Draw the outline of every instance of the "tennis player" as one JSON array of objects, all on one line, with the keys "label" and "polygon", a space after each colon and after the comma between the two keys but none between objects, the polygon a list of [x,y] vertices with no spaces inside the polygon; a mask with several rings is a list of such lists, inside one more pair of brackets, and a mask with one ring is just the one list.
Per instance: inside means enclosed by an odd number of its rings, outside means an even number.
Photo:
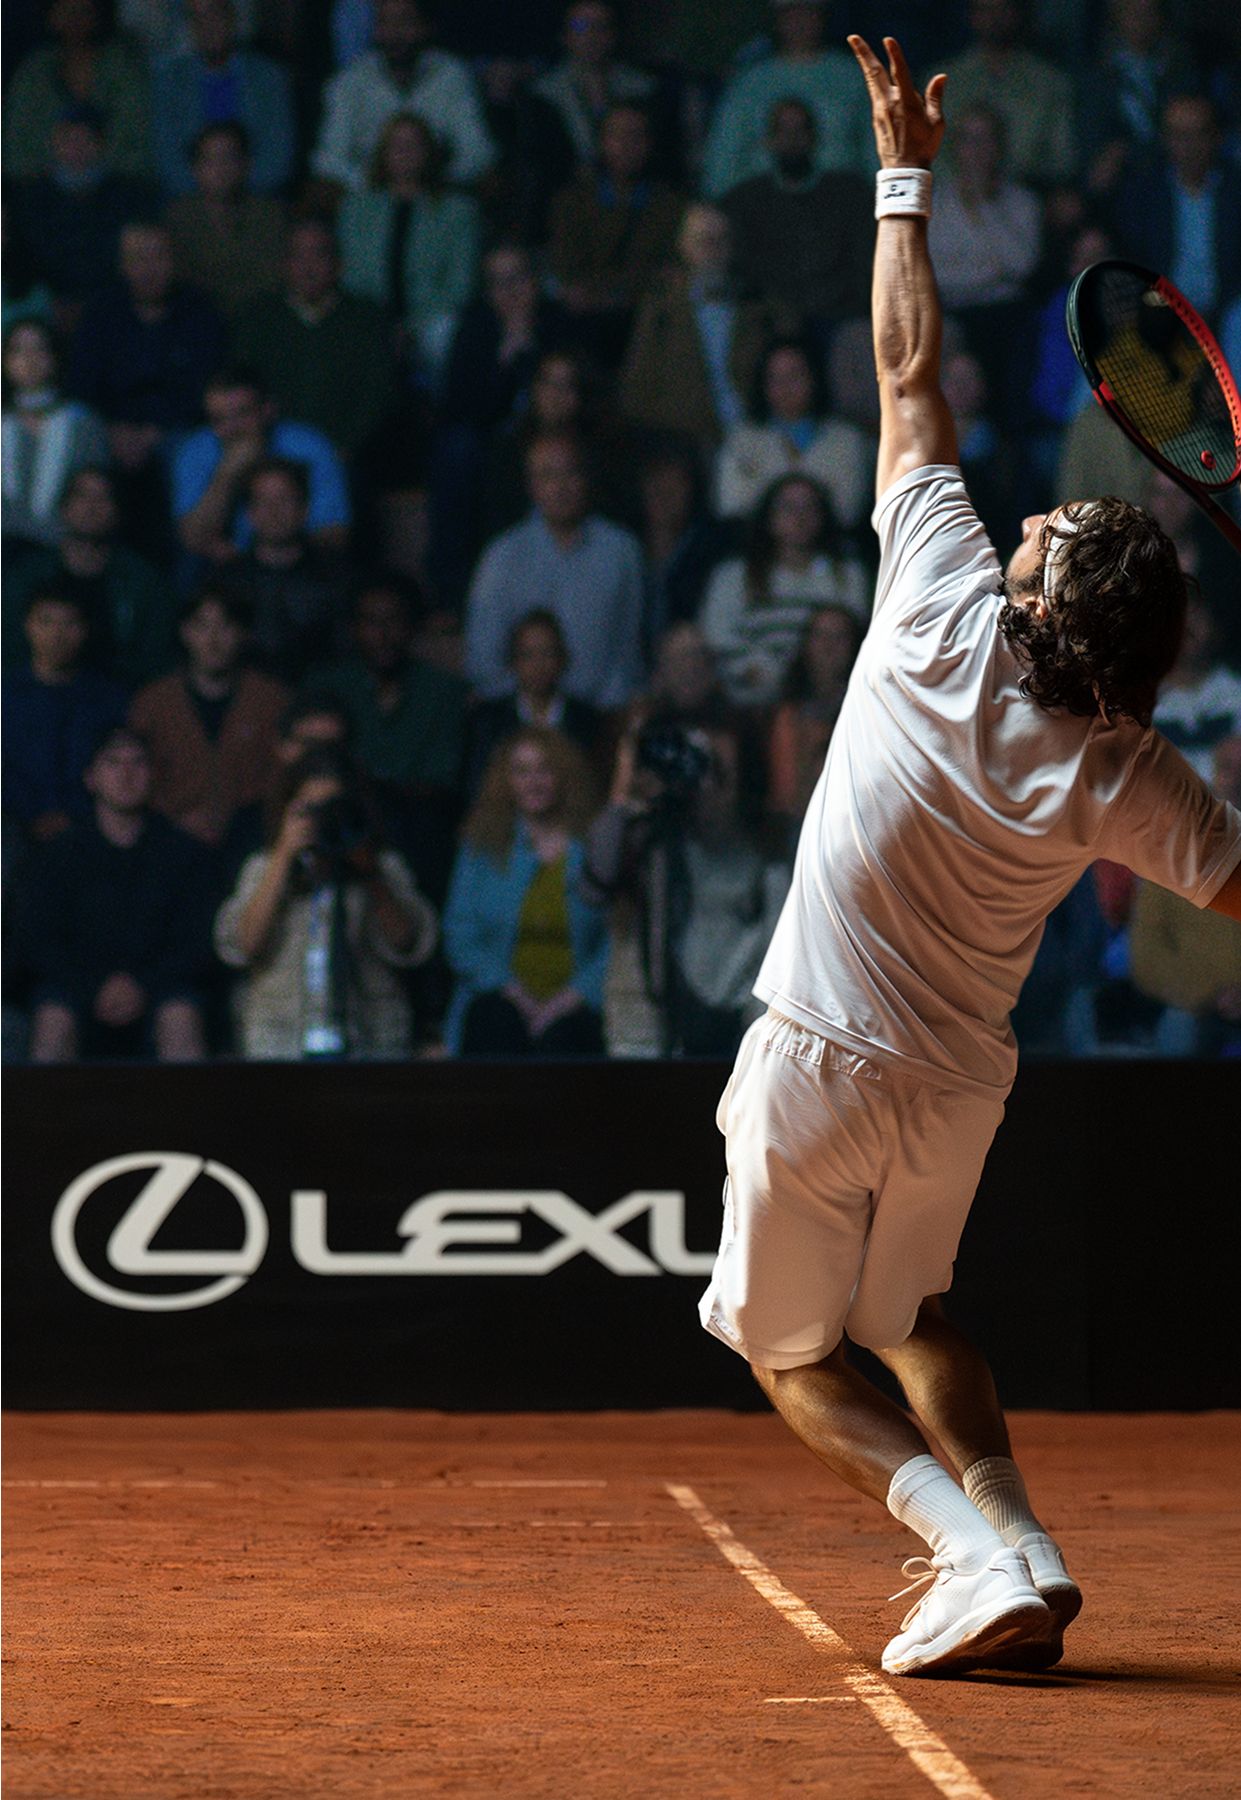
[{"label": "tennis player", "polygon": [[[923,1593],[882,1655],[885,1671],[914,1676],[988,1664],[1039,1668],[1055,1661],[1082,1594],[1031,1507],[986,1362],[941,1312],[962,1228],[1016,1068],[1010,1014],[1050,913],[1096,857],[1111,858],[1192,901],[1241,919],[1241,814],[1215,797],[1149,721],[1158,683],[1176,657],[1186,597],[1173,546],[1147,514],[1117,498],[1064,506],[1025,521],[1021,543],[1003,572],[963,486],[953,423],[939,385],[941,311],[927,247],[933,161],[943,136],[943,75],[918,94],[896,41],[885,39],[889,68],[856,36],[849,41],[869,87],[879,158],[873,317],[882,416],[873,522],[882,547],[874,614],[802,833],[791,891],[756,986],[769,1011],[747,1034],[719,1108],[728,1165],[723,1240],[701,1308],[703,1326],[749,1360],[762,1387],[796,1434],[845,1481],[884,1504],[930,1547],[905,1567]],[[849,1366],[845,1339],[875,1351],[899,1380],[918,1424]]]}]

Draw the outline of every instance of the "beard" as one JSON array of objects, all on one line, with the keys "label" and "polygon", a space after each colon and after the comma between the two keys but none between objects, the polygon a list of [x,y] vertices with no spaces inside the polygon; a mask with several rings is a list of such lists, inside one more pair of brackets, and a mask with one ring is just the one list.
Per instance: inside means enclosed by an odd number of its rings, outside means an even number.
[{"label": "beard", "polygon": [[1043,579],[1042,570],[1040,566],[1021,577],[1014,578],[1006,572],[1001,579],[1000,591],[1006,602],[1021,604],[1033,597],[1041,596],[1043,589]]}]

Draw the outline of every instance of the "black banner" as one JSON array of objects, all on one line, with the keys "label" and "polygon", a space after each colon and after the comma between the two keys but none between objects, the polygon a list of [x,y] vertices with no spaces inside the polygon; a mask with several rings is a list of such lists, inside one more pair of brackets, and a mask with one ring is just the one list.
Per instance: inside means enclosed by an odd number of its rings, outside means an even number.
[{"label": "black banner", "polygon": [[[23,1408],[138,1409],[399,1405],[478,1410],[759,1404],[742,1361],[699,1330],[695,1312],[719,1229],[723,1157],[713,1113],[726,1071],[711,1064],[120,1067],[8,1071],[5,1289],[7,1404]],[[1007,1401],[1022,1406],[1193,1407],[1241,1402],[1235,1344],[1237,1073],[1223,1065],[1033,1065],[1021,1075],[966,1234],[951,1309],[991,1353]]]}]

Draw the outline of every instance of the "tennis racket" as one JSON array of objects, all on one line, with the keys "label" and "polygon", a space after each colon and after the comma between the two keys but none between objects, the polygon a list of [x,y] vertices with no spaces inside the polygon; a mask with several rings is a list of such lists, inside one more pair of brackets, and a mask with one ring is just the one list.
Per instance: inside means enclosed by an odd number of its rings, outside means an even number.
[{"label": "tennis racket", "polygon": [[1220,505],[1216,496],[1241,479],[1241,402],[1235,380],[1211,331],[1176,287],[1165,278],[1128,262],[1108,259],[1091,265],[1074,280],[1066,301],[1066,324],[1071,345],[1097,400],[1145,457],[1190,494],[1235,549],[1241,552],[1241,528]]}]

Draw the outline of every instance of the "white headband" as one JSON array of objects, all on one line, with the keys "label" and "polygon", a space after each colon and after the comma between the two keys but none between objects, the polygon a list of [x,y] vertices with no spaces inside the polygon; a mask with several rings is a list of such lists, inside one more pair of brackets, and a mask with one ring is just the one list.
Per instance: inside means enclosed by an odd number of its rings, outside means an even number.
[{"label": "white headband", "polygon": [[1072,517],[1062,508],[1054,523],[1043,566],[1043,598],[1050,604],[1058,576],[1069,544],[1078,531],[1083,520],[1094,508],[1094,502],[1089,502],[1077,509],[1076,517]]}]

